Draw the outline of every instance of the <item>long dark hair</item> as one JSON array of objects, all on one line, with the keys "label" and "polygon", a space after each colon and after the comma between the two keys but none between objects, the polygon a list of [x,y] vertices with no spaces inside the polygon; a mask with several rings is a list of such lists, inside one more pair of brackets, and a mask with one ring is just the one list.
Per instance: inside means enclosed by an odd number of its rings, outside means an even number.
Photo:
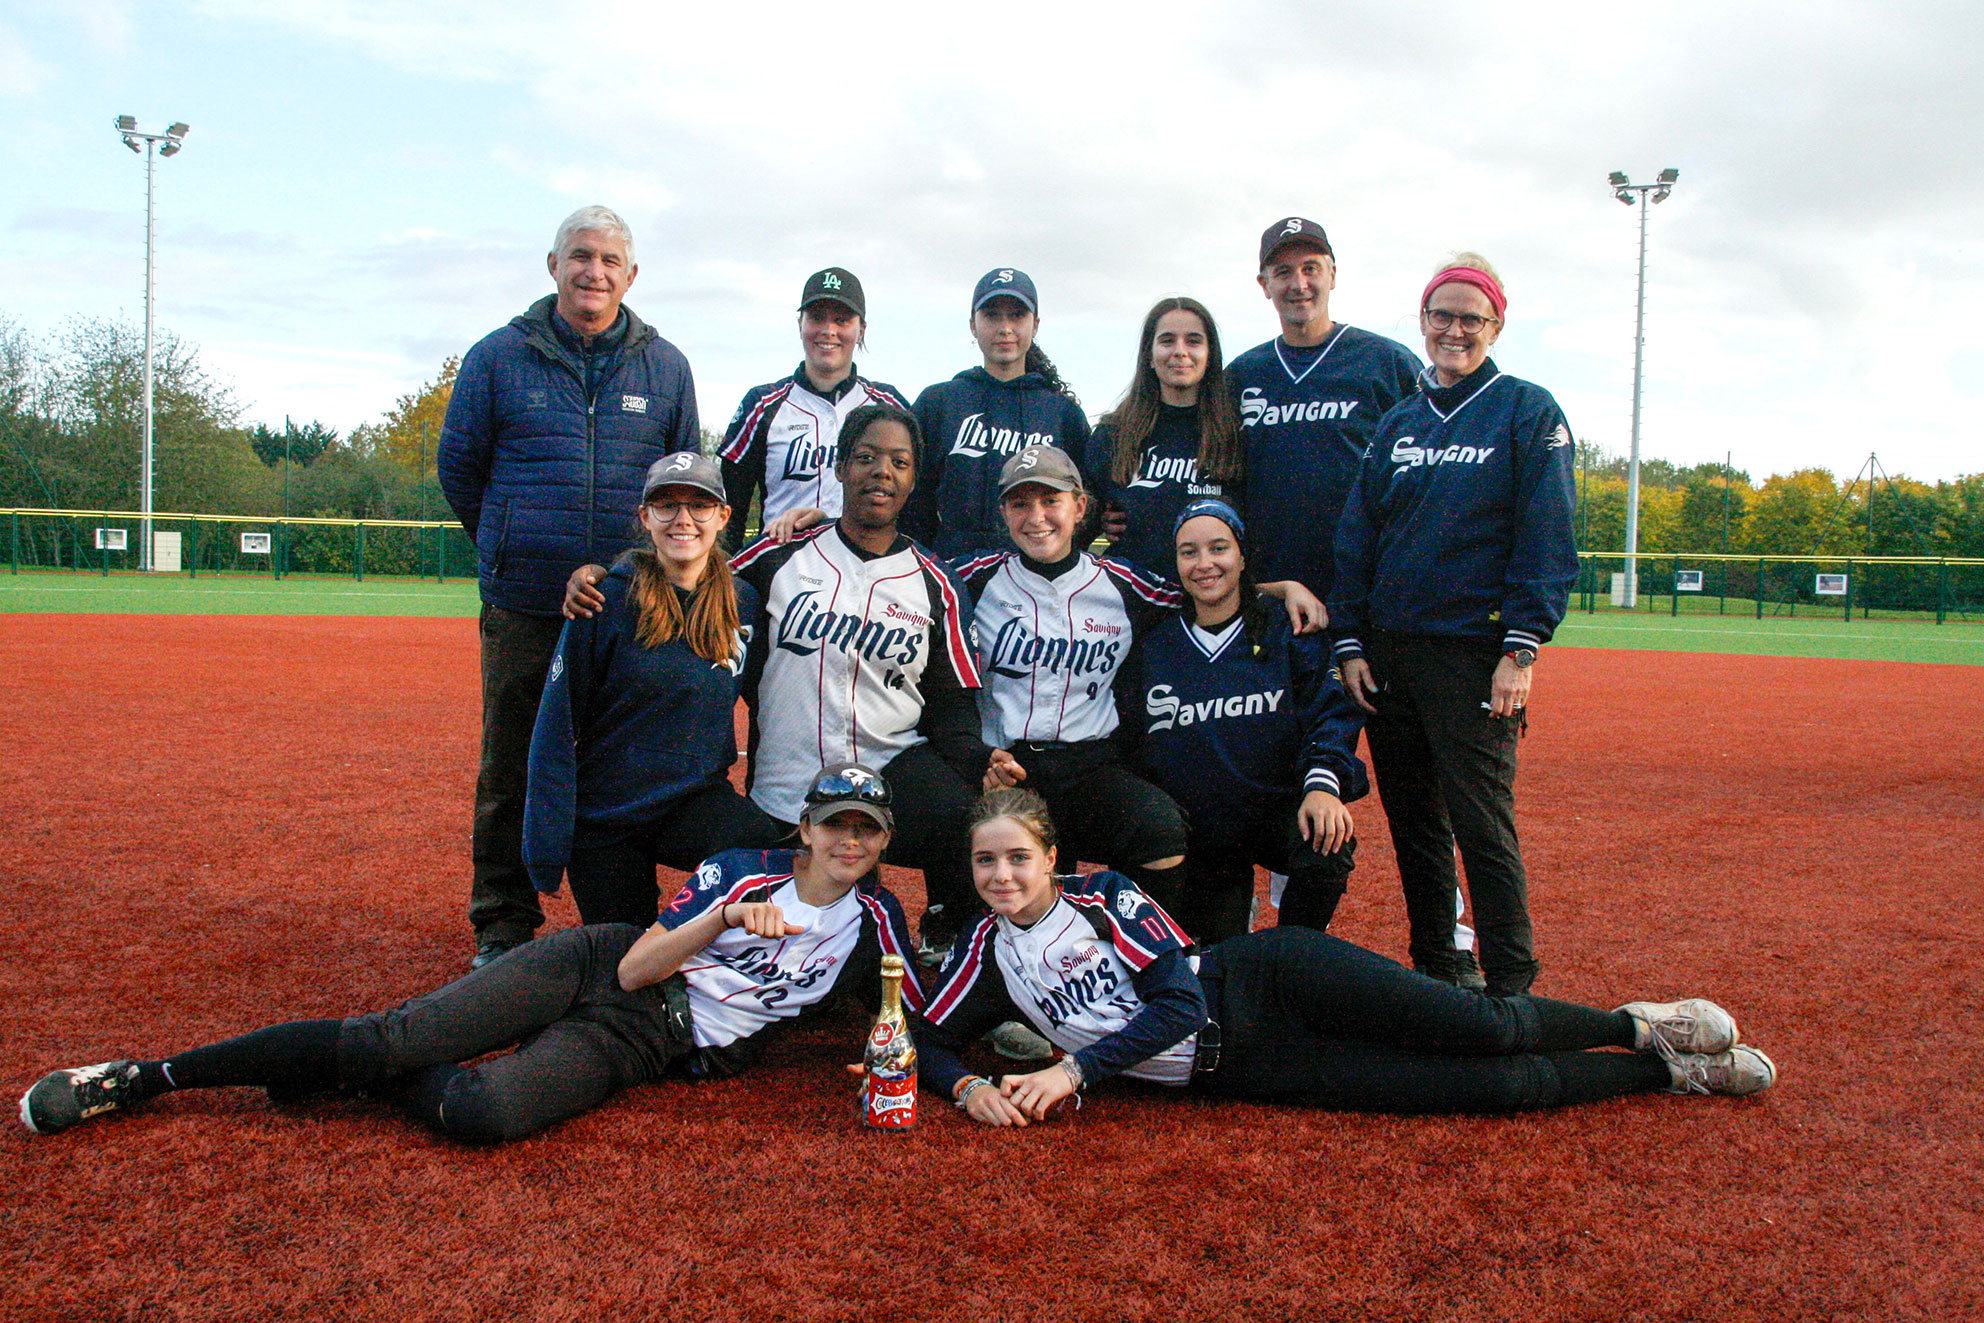
[{"label": "long dark hair", "polygon": [[1074,391],[1061,377],[1053,363],[1036,343],[1029,346],[1024,362],[1024,371],[1042,376],[1050,389],[1066,397],[1079,406],[1079,400]]},{"label": "long dark hair", "polygon": [[1112,480],[1120,486],[1134,480],[1141,452],[1158,420],[1161,401],[1161,385],[1150,359],[1158,321],[1169,312],[1184,311],[1199,317],[1206,332],[1208,354],[1206,371],[1198,389],[1199,445],[1197,466],[1201,480],[1223,484],[1236,483],[1242,475],[1239,414],[1226,383],[1222,352],[1216,325],[1208,309],[1199,301],[1182,295],[1162,299],[1150,309],[1142,328],[1134,377],[1121,403],[1104,420],[1114,431],[1114,445],[1110,461]]}]

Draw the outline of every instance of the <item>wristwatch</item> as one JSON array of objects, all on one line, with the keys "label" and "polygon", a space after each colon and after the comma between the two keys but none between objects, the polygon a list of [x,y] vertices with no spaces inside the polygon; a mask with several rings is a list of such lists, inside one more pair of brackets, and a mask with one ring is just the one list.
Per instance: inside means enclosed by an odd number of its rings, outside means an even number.
[{"label": "wristwatch", "polygon": [[1505,651],[1504,656],[1510,660],[1519,668],[1527,669],[1533,665],[1537,657],[1536,649],[1525,647],[1519,647]]}]

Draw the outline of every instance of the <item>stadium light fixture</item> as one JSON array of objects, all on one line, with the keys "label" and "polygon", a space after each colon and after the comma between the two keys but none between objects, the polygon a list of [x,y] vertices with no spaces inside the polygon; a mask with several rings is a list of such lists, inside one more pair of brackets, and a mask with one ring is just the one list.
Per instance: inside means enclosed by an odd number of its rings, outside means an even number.
[{"label": "stadium light fixture", "polygon": [[124,144],[135,152],[143,150],[146,156],[146,262],[145,285],[145,352],[143,382],[143,424],[141,478],[141,531],[140,568],[148,572],[153,568],[153,483],[154,399],[155,189],[154,173],[156,156],[172,156],[179,151],[191,126],[176,121],[163,134],[139,132],[135,116],[120,115],[112,123]]},{"label": "stadium light fixture", "polygon": [[1678,177],[1678,169],[1670,167],[1661,171],[1652,184],[1632,184],[1623,172],[1614,171],[1607,177],[1617,199],[1630,205],[1637,200],[1639,207],[1639,251],[1632,417],[1628,480],[1625,562],[1626,588],[1624,605],[1630,608],[1637,603],[1637,557],[1641,416],[1643,376],[1644,320],[1646,280],[1647,207],[1667,200]]}]

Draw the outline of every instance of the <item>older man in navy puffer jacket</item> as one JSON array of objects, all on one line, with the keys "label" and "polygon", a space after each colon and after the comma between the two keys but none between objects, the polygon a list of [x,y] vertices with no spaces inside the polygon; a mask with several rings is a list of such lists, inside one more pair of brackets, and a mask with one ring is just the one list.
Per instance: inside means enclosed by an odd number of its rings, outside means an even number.
[{"label": "older man in navy puffer jacket", "polygon": [[558,290],[476,344],[463,359],[443,428],[436,469],[450,504],[478,549],[483,726],[473,834],[474,879],[469,910],[478,946],[472,969],[531,939],[544,917],[520,855],[528,750],[541,693],[562,624],[561,605],[566,577],[581,563],[610,560],[630,542],[647,469],[659,455],[700,446],[699,426],[690,368],[682,353],[620,303],[637,272],[631,233],[617,213],[594,205],[565,219],[546,262]]}]

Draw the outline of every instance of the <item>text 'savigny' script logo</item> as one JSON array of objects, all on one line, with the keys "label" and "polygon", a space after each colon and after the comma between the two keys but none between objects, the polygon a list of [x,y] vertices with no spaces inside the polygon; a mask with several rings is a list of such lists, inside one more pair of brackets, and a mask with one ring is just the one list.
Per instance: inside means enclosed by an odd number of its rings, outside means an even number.
[{"label": "text 'savigny' script logo", "polygon": [[1297,422],[1338,421],[1348,420],[1360,401],[1352,400],[1320,401],[1301,401],[1279,406],[1267,404],[1259,387],[1249,387],[1243,390],[1240,403],[1241,423],[1243,427],[1271,427]]},{"label": "text 'savigny' script logo", "polygon": [[977,458],[990,453],[1010,456],[1029,446],[1055,444],[1052,433],[1023,433],[1016,429],[987,426],[981,413],[974,413],[962,419],[949,454]]},{"label": "text 'savigny' script logo", "polygon": [[1146,729],[1148,733],[1207,722],[1214,719],[1255,715],[1276,712],[1285,695],[1285,688],[1242,695],[1221,696],[1198,702],[1181,702],[1170,685],[1156,685],[1147,692],[1145,702],[1150,721]]},{"label": "text 'savigny' script logo", "polygon": [[1430,449],[1417,445],[1415,436],[1398,437],[1391,450],[1391,462],[1402,468],[1456,463],[1474,465],[1484,463],[1499,447],[1480,447],[1456,445]]},{"label": "text 'savigny' script logo", "polygon": [[795,595],[780,618],[774,640],[780,649],[801,656],[810,656],[824,646],[859,656],[872,663],[913,668],[919,661],[925,638],[925,632],[836,611],[821,603],[818,592],[806,591]]}]

